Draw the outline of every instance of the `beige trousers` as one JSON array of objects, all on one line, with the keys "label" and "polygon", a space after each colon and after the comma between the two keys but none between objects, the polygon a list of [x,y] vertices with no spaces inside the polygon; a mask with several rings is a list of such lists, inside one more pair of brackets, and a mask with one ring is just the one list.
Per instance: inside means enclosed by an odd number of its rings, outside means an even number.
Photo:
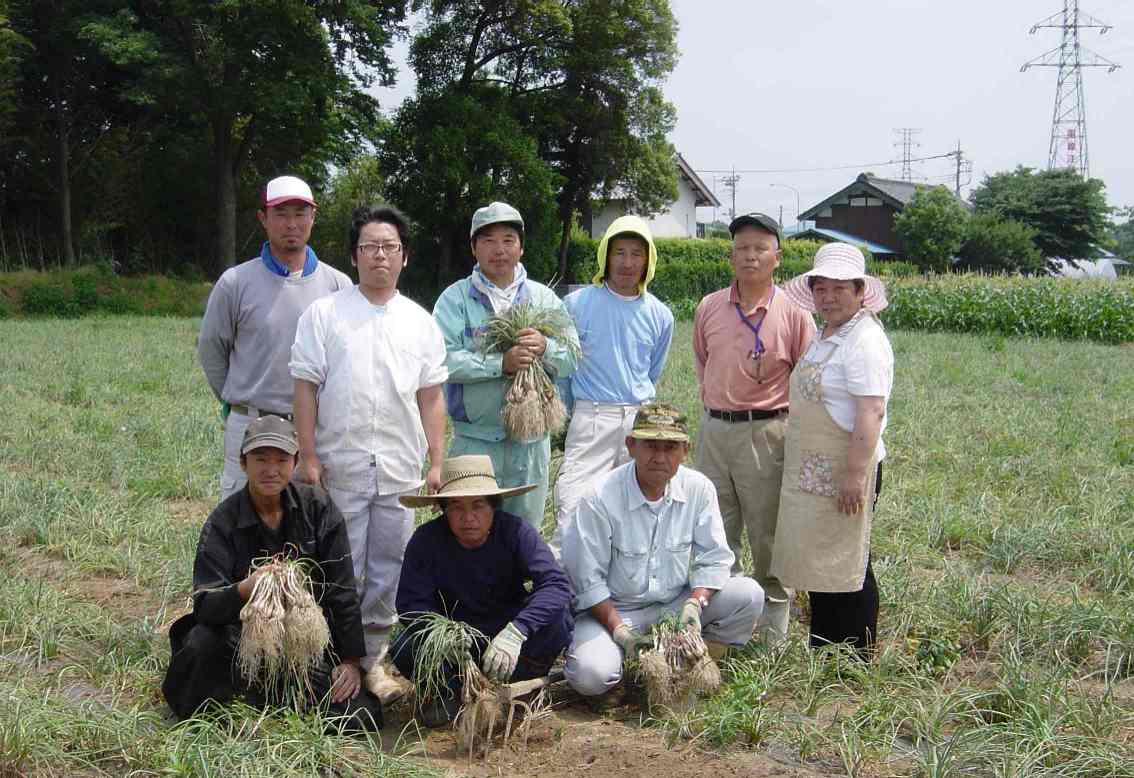
[{"label": "beige trousers", "polygon": [[702,416],[696,444],[696,467],[712,481],[715,487],[727,539],[735,558],[732,570],[733,576],[740,573],[741,532],[746,530],[753,559],[753,577],[771,600],[788,600],[791,594],[770,571],[779,505],[784,462],[784,445],[787,417],[783,415],[770,419],[745,422],[729,422],[713,418],[706,412]]}]

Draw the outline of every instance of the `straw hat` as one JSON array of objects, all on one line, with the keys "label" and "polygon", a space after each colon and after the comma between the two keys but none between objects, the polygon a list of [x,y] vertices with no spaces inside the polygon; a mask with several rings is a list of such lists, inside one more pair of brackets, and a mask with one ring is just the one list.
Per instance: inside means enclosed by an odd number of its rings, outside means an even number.
[{"label": "straw hat", "polygon": [[802,308],[810,312],[816,312],[812,292],[807,283],[810,277],[821,277],[837,280],[862,279],[865,283],[863,307],[875,313],[887,307],[888,303],[883,283],[877,278],[866,274],[864,256],[858,248],[847,243],[833,242],[824,245],[816,252],[812,269],[789,280],[782,288],[784,292],[791,300]]},{"label": "straw hat", "polygon": [[399,498],[401,504],[407,507],[414,508],[435,504],[439,498],[457,497],[492,496],[509,497],[525,493],[536,488],[536,483],[510,488],[501,488],[497,483],[491,458],[486,455],[466,455],[445,459],[441,471],[441,487],[437,493],[426,495],[404,495]]}]

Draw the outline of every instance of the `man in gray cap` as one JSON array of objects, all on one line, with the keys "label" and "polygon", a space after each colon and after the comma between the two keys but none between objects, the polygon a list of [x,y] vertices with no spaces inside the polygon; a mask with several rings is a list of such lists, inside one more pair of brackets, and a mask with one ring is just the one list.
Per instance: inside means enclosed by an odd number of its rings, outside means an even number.
[{"label": "man in gray cap", "polygon": [[547,338],[534,329],[520,330],[517,344],[505,353],[484,353],[477,342],[490,318],[520,303],[559,310],[565,321],[571,321],[562,302],[550,288],[529,279],[522,264],[524,225],[520,212],[504,202],[495,202],[474,212],[470,231],[471,251],[477,262],[470,276],[449,286],[436,301],[433,314],[444,335],[447,352],[448,381],[445,387],[447,409],[453,423],[454,433],[448,457],[482,453],[490,457],[500,486],[507,488],[536,483],[534,491],[504,500],[503,509],[521,517],[538,529],[542,526],[548,483],[550,446],[548,434],[532,440],[509,440],[501,417],[508,377],[539,360],[553,381],[571,375],[577,363],[567,339],[578,341],[573,324],[558,337]]},{"label": "man in gray cap", "polygon": [[225,271],[217,281],[209,297],[198,340],[198,358],[214,395],[221,401],[225,417],[224,438],[224,461],[220,486],[221,500],[240,490],[245,481],[239,450],[245,428],[253,419],[269,413],[291,418],[294,382],[287,367],[299,317],[314,300],[339,290],[353,287],[349,276],[321,262],[307,244],[314,222],[316,205],[309,185],[295,176],[281,176],[267,182],[258,216],[267,238],[258,256]]},{"label": "man in gray cap", "polygon": [[707,295],[698,306],[694,319],[693,348],[704,413],[698,430],[696,465],[714,484],[729,545],[736,558],[731,571],[740,572],[742,532],[746,530],[753,559],[753,576],[768,596],[759,627],[762,637],[774,645],[786,638],[791,594],[770,571],[783,468],[789,381],[791,371],[807,349],[816,327],[810,315],[777,291],[772,276],[782,257],[782,233],[779,223],[765,214],[749,213],[736,217],[729,226],[733,241],[731,256],[734,278],[729,287]]},{"label": "man in gray cap", "polygon": [[170,629],[171,659],[161,690],[178,719],[190,717],[207,703],[225,703],[238,697],[257,707],[284,704],[262,680],[243,677],[235,658],[242,632],[240,613],[264,568],[253,570],[253,560],[280,555],[309,561],[314,594],[326,620],[332,640],[327,652],[311,671],[310,703],[341,719],[349,729],[372,730],[382,727],[381,702],[361,685],[360,663],[366,651],[347,531],[341,514],[323,490],[290,482],[298,449],[297,431],[288,420],[270,415],[252,420],[247,426],[238,449],[239,463],[247,475],[247,485],[220,503],[210,514],[202,528],[193,569],[193,611],[177,620]]}]

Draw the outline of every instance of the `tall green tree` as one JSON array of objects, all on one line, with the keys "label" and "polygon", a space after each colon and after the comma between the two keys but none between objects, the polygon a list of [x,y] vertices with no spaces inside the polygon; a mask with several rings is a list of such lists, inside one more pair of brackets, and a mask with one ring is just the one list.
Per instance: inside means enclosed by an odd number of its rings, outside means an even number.
[{"label": "tall green tree", "polygon": [[903,242],[906,256],[925,272],[946,272],[962,246],[969,215],[963,204],[947,189],[939,186],[918,188],[911,200],[894,220],[894,229]]},{"label": "tall green tree", "polygon": [[567,274],[567,252],[574,213],[581,213],[589,223],[592,201],[622,200],[630,211],[647,216],[658,213],[677,198],[677,174],[674,148],[666,138],[676,124],[676,109],[663,97],[660,86],[675,66],[678,56],[676,41],[677,25],[667,0],[585,0],[569,5],[570,40],[550,63],[558,72],[556,87],[538,92],[530,116],[539,128],[542,153],[561,175],[564,182],[557,199],[561,230],[558,253],[558,276]]},{"label": "tall green tree", "polygon": [[[475,2],[435,0],[416,4],[426,20],[411,47],[410,62],[418,77],[419,100],[404,104],[381,151],[382,168],[390,172],[391,193],[407,206],[416,194],[408,175],[433,182],[442,205],[441,224],[434,225],[443,277],[457,275],[467,264],[467,228],[460,234],[472,208],[490,198],[507,196],[532,175],[539,184],[525,186],[531,193],[550,181],[557,230],[550,224],[528,233],[539,243],[526,248],[525,261],[532,262],[534,250],[560,250],[547,272],[564,276],[567,244],[576,211],[588,216],[592,198],[615,195],[628,200],[642,214],[654,213],[676,198],[676,168],[666,134],[672,129],[676,115],[657,87],[676,62],[676,26],[666,0],[486,0]],[[461,157],[475,147],[488,151],[468,133],[468,121],[483,129],[488,121],[513,134],[511,143],[492,139],[506,158],[471,162]],[[546,222],[546,206],[537,200],[531,215],[535,226]],[[467,185],[454,170],[474,174],[489,186]],[[437,141],[426,148],[420,142],[423,133]],[[483,191],[480,200],[469,196],[473,190]],[[472,115],[491,112],[490,119]]]},{"label": "tall green tree", "polygon": [[[167,114],[198,117],[208,137],[215,222],[214,273],[233,263],[235,257],[237,185],[248,161],[260,157],[286,161],[282,167],[294,170],[313,149],[326,149],[334,132],[376,122],[376,104],[363,90],[376,81],[389,85],[394,77],[386,49],[404,19],[406,0],[128,0],[126,10],[86,26],[86,31],[117,64],[133,68],[137,83],[131,95]],[[343,121],[343,114],[358,116],[361,111],[364,118]]]},{"label": "tall green tree", "polygon": [[1107,239],[1109,208],[1106,204],[1104,183],[1098,179],[1084,179],[1074,170],[1060,169],[1037,171],[1021,166],[1013,171],[997,173],[986,177],[969,197],[977,213],[990,213],[1028,225],[1035,230],[1035,244],[1046,258],[1061,257],[1067,259],[1090,258]]},{"label": "tall green tree", "polygon": [[10,27],[32,50],[20,60],[20,72],[15,89],[15,112],[20,131],[15,141],[17,161],[24,165],[20,175],[32,191],[43,192],[54,201],[60,259],[71,266],[76,263],[72,187],[75,179],[106,135],[128,119],[131,110],[117,99],[114,91],[124,76],[82,33],[86,24],[120,5],[116,0],[9,0]]},{"label": "tall green tree", "polygon": [[964,269],[992,273],[1014,273],[1033,274],[1042,272],[1047,264],[1034,242],[1035,232],[1030,226],[1010,220],[1003,220],[993,214],[981,213],[973,216],[968,221],[963,242],[959,251],[960,267]]},{"label": "tall green tree", "polygon": [[1119,209],[1115,212],[1110,234],[1111,239],[1114,243],[1114,252],[1118,256],[1129,261],[1134,261],[1134,205]]}]

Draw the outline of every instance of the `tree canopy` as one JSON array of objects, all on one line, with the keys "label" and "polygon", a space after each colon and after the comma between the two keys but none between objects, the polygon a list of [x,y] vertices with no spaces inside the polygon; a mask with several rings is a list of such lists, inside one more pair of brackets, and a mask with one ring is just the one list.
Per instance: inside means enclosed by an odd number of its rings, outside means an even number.
[{"label": "tree canopy", "polygon": [[977,213],[990,213],[1001,219],[1010,219],[1031,227],[1035,232],[1034,242],[1045,258],[1061,257],[1067,259],[1091,258],[1107,240],[1109,208],[1106,204],[1103,181],[1096,179],[1084,179],[1076,171],[1064,169],[1037,171],[1021,166],[1012,171],[990,175],[972,192],[970,199]]},{"label": "tree canopy", "polygon": [[924,271],[945,272],[951,268],[952,261],[960,250],[965,234],[969,215],[963,204],[944,187],[920,187],[902,211],[894,219],[894,229],[903,242],[907,256]]}]

